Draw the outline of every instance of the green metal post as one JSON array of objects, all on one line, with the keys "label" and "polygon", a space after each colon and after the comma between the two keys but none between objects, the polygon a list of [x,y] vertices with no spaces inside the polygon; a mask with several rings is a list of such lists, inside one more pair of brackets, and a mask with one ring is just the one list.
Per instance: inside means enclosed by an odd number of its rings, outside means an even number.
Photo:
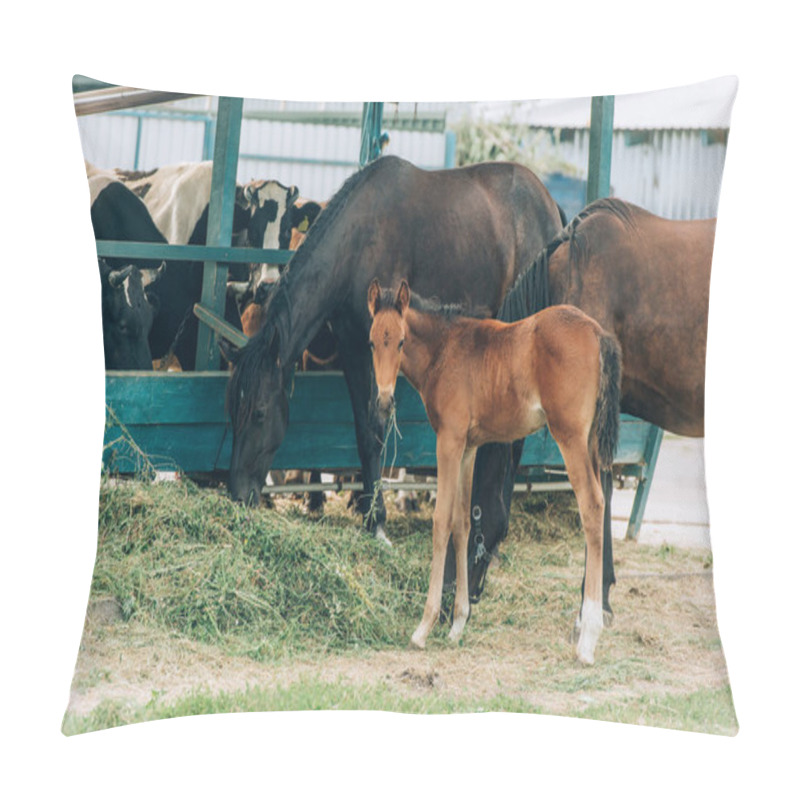
[{"label": "green metal post", "polygon": [[[214,147],[214,157],[206,245],[211,246],[230,246],[233,226],[233,216],[243,102],[241,98],[219,97]],[[227,267],[207,260],[204,264],[201,304],[224,319],[227,279]],[[210,328],[201,324],[198,328],[196,371],[214,369],[219,361],[215,332]]]},{"label": "green metal post", "polygon": [[[607,197],[611,190],[610,182],[614,112],[614,96],[594,96],[591,102],[589,161],[587,184],[587,204],[600,198]],[[644,450],[642,472],[637,488],[626,534],[627,539],[637,539],[642,522],[664,431],[657,426],[651,424]]]},{"label": "green metal post", "polygon": [[380,155],[380,140],[382,124],[383,103],[364,103],[362,115],[362,127],[360,157],[359,162],[362,167],[374,160]]},{"label": "green metal post", "polygon": [[614,96],[597,96],[592,98],[591,107],[589,162],[587,185],[587,204],[601,197],[607,197],[610,193],[611,152],[612,146],[614,107]]},{"label": "green metal post", "polygon": [[645,506],[651,487],[657,459],[664,433],[662,429],[655,425],[651,425],[644,448],[642,473],[636,491],[626,534],[626,539],[637,540],[644,515]]}]

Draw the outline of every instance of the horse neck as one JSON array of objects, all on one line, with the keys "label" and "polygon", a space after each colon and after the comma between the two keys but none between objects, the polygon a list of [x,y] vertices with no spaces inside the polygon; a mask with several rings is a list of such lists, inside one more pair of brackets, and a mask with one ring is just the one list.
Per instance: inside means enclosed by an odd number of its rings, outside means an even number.
[{"label": "horse neck", "polygon": [[444,320],[433,314],[425,313],[409,307],[405,313],[406,333],[401,362],[401,370],[409,381],[418,391],[422,390],[434,364],[439,356],[447,337],[447,326]]},{"label": "horse neck", "polygon": [[282,344],[282,353],[285,363],[293,363],[299,359],[322,325],[333,313],[343,297],[343,289],[336,272],[333,259],[320,255],[318,247],[316,252],[312,252],[296,265],[294,269],[290,266],[280,279],[286,294],[289,331],[287,341]]}]

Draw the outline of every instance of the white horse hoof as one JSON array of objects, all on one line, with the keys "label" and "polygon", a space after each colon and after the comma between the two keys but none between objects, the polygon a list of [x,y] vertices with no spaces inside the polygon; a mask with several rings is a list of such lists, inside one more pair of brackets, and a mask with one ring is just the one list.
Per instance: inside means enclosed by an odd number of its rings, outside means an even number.
[{"label": "white horse hoof", "polygon": [[375,531],[374,538],[387,546],[391,548],[393,546],[392,543],[387,536],[382,526],[378,526]]},{"label": "white horse hoof", "polygon": [[594,655],[593,648],[582,646],[579,642],[576,652],[577,659],[583,664],[589,666],[593,665],[594,661]]},{"label": "white horse hoof", "polygon": [[589,665],[594,664],[594,651],[603,628],[603,619],[602,606],[595,602],[585,599],[580,617],[580,636],[577,643],[576,654],[579,661],[584,664]]}]

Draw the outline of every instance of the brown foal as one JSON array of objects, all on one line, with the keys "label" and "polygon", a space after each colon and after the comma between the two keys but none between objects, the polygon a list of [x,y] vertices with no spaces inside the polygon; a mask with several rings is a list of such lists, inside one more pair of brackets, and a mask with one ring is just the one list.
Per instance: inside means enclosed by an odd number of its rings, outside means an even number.
[{"label": "brown foal", "polygon": [[368,289],[368,307],[373,320],[369,334],[380,409],[386,414],[393,408],[396,379],[400,369],[420,394],[436,436],[438,486],[433,521],[433,551],[429,589],[422,619],[411,639],[413,645],[422,649],[440,611],[445,557],[451,531],[456,551],[456,594],[450,640],[459,640],[469,614],[467,563],[470,501],[476,448],[484,443],[516,441],[547,425],[559,447],[577,500],[586,541],[586,579],[576,652],[579,660],[591,665],[602,626],[602,562],[604,501],[599,472],[611,467],[618,436],[619,414],[620,351],[616,339],[574,306],[554,306],[513,324],[453,315],[413,296],[405,279],[396,292],[382,290],[376,278]]}]

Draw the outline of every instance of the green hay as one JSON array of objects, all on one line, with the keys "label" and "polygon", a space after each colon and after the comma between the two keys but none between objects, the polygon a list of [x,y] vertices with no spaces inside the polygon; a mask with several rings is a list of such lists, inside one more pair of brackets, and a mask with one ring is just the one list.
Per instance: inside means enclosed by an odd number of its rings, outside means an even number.
[{"label": "green hay", "polygon": [[[154,484],[143,480],[101,482],[98,551],[92,585],[94,597],[115,597],[124,621],[133,619],[223,647],[227,652],[262,659],[356,648],[405,647],[422,611],[428,583],[431,545],[430,503],[424,503],[421,513],[396,513],[390,505],[390,528],[394,546],[390,549],[364,532],[356,516],[345,509],[343,497],[328,502],[325,515],[313,523],[292,501],[280,502],[277,509],[248,509],[234,503],[221,491],[199,489],[185,478],[180,481]],[[512,516],[512,538],[556,541],[552,563],[559,563],[570,554],[563,542],[581,534],[572,494],[555,494],[517,498]]]},{"label": "green hay", "polygon": [[199,640],[223,645],[229,652],[265,659],[304,650],[334,650],[362,645],[369,647],[405,646],[408,633],[424,602],[430,553],[429,536],[416,535],[424,525],[401,530],[395,548],[388,548],[363,532],[352,515],[327,515],[314,525],[291,505],[285,514],[279,510],[245,509],[218,492],[197,489],[190,481],[150,484],[141,481],[103,482],[100,495],[99,539],[92,591],[97,596],[114,596],[122,609],[123,617],[166,627]]}]

